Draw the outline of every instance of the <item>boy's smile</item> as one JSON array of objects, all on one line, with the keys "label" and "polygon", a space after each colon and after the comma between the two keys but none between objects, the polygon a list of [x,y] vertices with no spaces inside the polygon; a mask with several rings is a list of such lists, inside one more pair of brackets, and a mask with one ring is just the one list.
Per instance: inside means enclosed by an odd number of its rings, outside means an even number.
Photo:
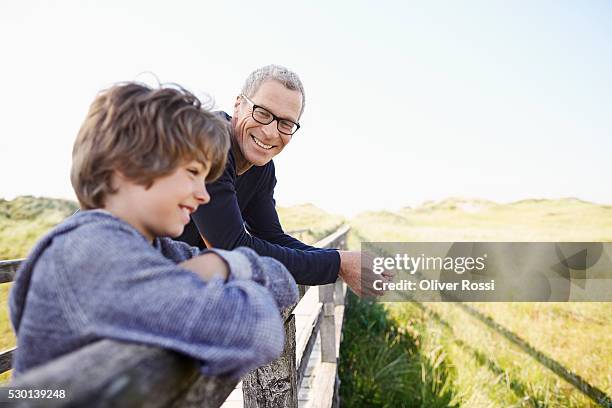
[{"label": "boy's smile", "polygon": [[193,207],[188,205],[179,205],[179,209],[180,207],[182,211],[183,209],[183,215],[186,220],[185,224],[189,222],[191,213],[193,213],[197,207]]}]

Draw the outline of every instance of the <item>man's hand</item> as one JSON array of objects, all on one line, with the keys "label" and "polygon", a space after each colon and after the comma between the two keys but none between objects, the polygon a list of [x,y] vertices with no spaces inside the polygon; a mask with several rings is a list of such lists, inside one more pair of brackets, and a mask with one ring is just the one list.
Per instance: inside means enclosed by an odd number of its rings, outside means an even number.
[{"label": "man's hand", "polygon": [[179,264],[182,267],[196,273],[199,277],[205,281],[208,281],[215,277],[219,277],[226,280],[229,274],[229,270],[225,261],[218,255],[212,252],[207,253],[194,257]]},{"label": "man's hand", "polygon": [[363,267],[361,263],[362,253],[357,251],[339,251],[341,261],[339,275],[347,284],[351,289],[355,293],[360,297],[367,296],[380,296],[384,293],[374,289],[374,280],[381,280],[388,282],[392,280],[393,276],[392,272],[385,271],[380,275],[375,274],[371,268],[373,255],[364,252],[363,256],[365,261]]}]

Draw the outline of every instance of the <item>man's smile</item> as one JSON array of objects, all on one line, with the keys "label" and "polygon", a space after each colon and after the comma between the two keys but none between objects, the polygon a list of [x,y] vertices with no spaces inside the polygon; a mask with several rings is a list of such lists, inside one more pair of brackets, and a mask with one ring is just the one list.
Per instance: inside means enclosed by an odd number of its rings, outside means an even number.
[{"label": "man's smile", "polygon": [[258,139],[253,135],[251,134],[250,136],[258,146],[266,150],[268,150],[276,146],[270,145],[265,144]]}]

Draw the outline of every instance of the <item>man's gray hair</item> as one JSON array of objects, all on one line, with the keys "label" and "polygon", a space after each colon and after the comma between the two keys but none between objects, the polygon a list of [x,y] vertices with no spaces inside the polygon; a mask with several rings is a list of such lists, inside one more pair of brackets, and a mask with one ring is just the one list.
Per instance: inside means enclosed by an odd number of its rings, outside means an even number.
[{"label": "man's gray hair", "polygon": [[305,95],[303,85],[297,74],[285,67],[272,64],[260,68],[254,71],[249,75],[244,84],[242,90],[242,94],[250,97],[257,92],[262,83],[268,80],[274,80],[280,83],[290,90],[299,91],[302,97],[302,101],[301,110],[299,116],[301,117],[305,107]]}]

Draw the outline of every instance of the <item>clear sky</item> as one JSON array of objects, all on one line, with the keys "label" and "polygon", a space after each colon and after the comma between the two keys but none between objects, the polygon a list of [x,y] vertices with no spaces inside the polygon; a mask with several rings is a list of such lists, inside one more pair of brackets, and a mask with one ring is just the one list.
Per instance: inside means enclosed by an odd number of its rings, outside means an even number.
[{"label": "clear sky", "polygon": [[602,203],[612,203],[611,170],[612,126],[612,1],[521,1],[321,2],[85,1],[5,1],[0,4],[0,76],[2,83],[0,102],[0,197],[9,198],[24,194],[74,198],[69,180],[72,144],[86,112],[97,91],[119,81],[137,79],[140,72],[152,71],[164,82],[177,82],[199,95],[211,94],[218,108],[229,111],[245,77],[256,68],[273,62],[296,70],[305,84],[307,101],[301,128],[288,147],[276,159],[278,205],[311,202],[327,210],[350,215],[365,209],[397,208],[452,196],[489,199],[503,202],[527,198],[575,197]]}]

